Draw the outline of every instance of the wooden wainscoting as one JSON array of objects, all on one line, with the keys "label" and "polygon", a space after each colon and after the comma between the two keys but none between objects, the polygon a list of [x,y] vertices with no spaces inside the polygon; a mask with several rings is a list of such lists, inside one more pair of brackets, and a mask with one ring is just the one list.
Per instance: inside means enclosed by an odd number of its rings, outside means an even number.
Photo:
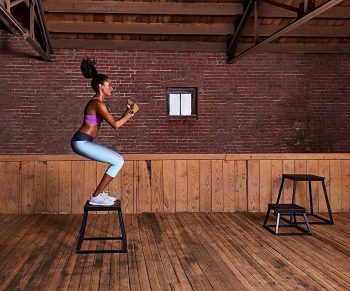
[{"label": "wooden wainscoting", "polygon": [[[110,193],[118,196],[122,201],[122,205],[124,213],[159,212],[195,212],[248,211],[253,212],[266,211],[268,203],[276,200],[282,173],[309,173],[326,177],[326,184],[333,212],[348,212],[350,205],[350,154],[129,154],[124,156],[125,163],[121,171],[108,187]],[[0,213],[7,214],[54,213],[81,213],[84,203],[92,193],[108,165],[87,160],[75,155],[0,155]],[[321,187],[315,182],[312,187],[315,192],[313,202],[315,210],[321,212],[326,210]],[[299,183],[297,191],[297,204],[308,206],[307,183]],[[290,202],[292,187],[291,181],[286,181],[281,201]]]}]

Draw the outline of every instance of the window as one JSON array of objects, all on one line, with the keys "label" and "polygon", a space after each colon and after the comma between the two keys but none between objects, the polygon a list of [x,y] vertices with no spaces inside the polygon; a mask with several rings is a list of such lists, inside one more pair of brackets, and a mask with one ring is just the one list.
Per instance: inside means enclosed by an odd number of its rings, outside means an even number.
[{"label": "window", "polygon": [[168,116],[197,116],[197,92],[196,88],[167,88],[167,100]]}]

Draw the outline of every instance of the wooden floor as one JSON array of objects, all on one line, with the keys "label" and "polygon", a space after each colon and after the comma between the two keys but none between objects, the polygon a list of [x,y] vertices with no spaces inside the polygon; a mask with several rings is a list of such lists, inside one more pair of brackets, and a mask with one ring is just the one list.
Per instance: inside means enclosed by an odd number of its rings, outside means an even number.
[{"label": "wooden floor", "polygon": [[[185,213],[183,214],[153,214],[125,215],[125,220],[127,231],[129,252],[125,254],[103,254],[75,255],[76,239],[81,221],[81,215],[0,215],[0,290],[123,290],[282,290],[350,290],[350,213],[335,214],[335,225],[313,225],[313,236],[275,237],[261,226],[264,214],[240,213]],[[87,235],[111,235],[113,229],[117,230],[118,226],[114,221],[115,217],[111,214],[89,216]],[[90,241],[87,245],[84,241],[83,247],[91,249],[113,247],[103,241]]]}]

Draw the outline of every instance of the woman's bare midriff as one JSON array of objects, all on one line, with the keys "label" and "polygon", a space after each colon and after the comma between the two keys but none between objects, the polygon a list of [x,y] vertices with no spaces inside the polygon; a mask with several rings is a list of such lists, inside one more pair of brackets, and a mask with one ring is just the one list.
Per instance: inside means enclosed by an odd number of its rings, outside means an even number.
[{"label": "woman's bare midriff", "polygon": [[99,126],[98,125],[94,125],[84,122],[83,123],[83,124],[79,130],[78,130],[79,132],[87,134],[94,137],[98,134],[99,128]]}]

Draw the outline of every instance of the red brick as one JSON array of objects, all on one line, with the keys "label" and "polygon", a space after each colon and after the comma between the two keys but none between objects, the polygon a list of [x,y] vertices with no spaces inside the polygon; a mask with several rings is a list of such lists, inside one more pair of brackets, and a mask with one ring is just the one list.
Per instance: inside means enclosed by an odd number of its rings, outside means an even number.
[{"label": "red brick", "polygon": [[[342,54],[335,55],[299,54],[284,55],[264,54],[250,55],[231,65],[225,64],[225,54],[221,52],[111,51],[105,50],[55,50],[53,62],[41,61],[22,38],[13,36],[1,31],[0,44],[7,43],[0,47],[0,91],[0,121],[2,125],[0,154],[27,153],[60,154],[71,153],[70,139],[81,123],[84,105],[93,94],[89,80],[84,79],[79,70],[80,61],[85,55],[98,59],[98,69],[113,78],[115,91],[110,100],[111,111],[116,118],[123,112],[127,98],[136,99],[143,107],[129,124],[118,130],[113,130],[106,123],[102,127],[98,141],[123,153],[194,153],[293,152],[350,152],[350,55]],[[164,83],[172,80],[190,80],[198,83],[198,118],[175,119],[166,117],[165,91]]]}]

